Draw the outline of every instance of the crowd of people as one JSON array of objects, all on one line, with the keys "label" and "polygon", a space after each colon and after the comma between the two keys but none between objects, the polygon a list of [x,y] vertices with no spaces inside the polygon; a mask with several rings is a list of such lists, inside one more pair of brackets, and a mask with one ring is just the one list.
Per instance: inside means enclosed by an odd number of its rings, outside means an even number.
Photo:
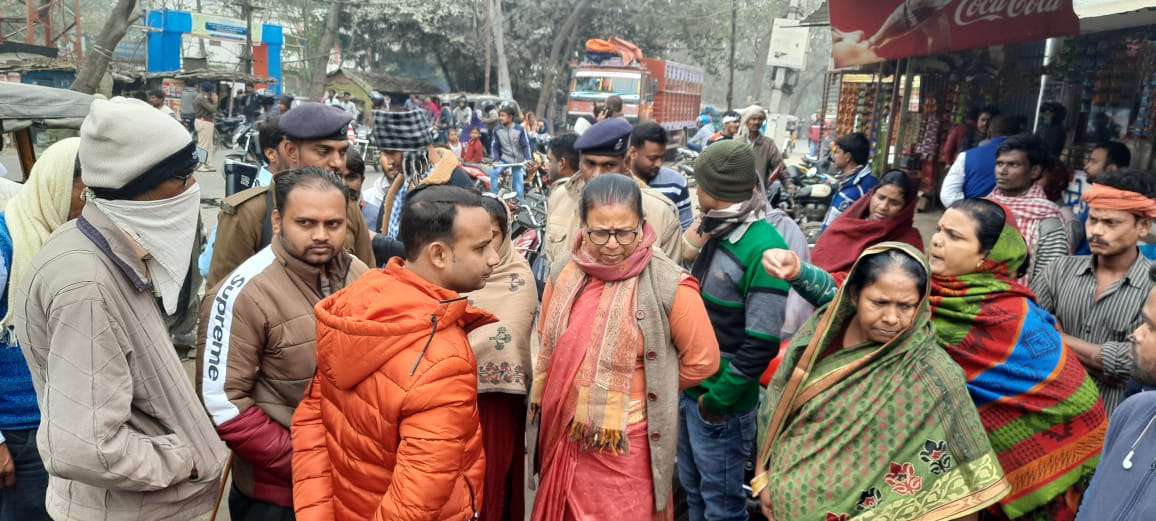
[{"label": "crowd of people", "polygon": [[[540,294],[530,265],[511,245],[511,208],[496,196],[475,190],[461,155],[483,139],[466,104],[433,115],[415,96],[406,109],[375,96],[370,111],[384,177],[366,185],[365,159],[352,149],[347,129],[357,115],[338,103],[305,102],[265,120],[259,132],[267,182],[225,198],[204,254],[200,252],[196,142],[175,118],[142,101],[120,98],[94,100],[79,136],[50,146],[0,215],[3,337],[0,358],[0,520],[193,519],[226,503],[233,521],[404,519],[658,520],[672,518],[679,494],[691,520],[747,519],[752,493],[767,519],[1140,519],[1156,505],[1144,481],[1156,456],[1151,386],[1156,386],[1156,271],[1140,251],[1156,215],[1156,182],[1112,142],[1096,146],[1089,161],[1082,230],[1089,254],[1067,255],[1078,247],[1046,192],[1049,151],[1043,139],[1016,134],[1013,120],[994,115],[983,130],[957,132],[957,188],[927,244],[913,225],[918,185],[904,170],[873,174],[865,135],[839,136],[830,148],[842,184],[814,249],[793,219],[767,199],[768,180],[784,159],[774,140],[760,132],[767,113],[757,105],[729,115],[695,161],[695,185],[664,165],[668,134],[656,122],[630,122],[610,109],[581,132],[550,138],[543,168],[551,180],[545,238],[548,277]],[[508,168],[528,160],[534,118],[500,106],[489,134],[489,154]],[[206,278],[197,320],[196,377],[190,382],[170,340],[169,319],[187,305],[202,269]]]}]

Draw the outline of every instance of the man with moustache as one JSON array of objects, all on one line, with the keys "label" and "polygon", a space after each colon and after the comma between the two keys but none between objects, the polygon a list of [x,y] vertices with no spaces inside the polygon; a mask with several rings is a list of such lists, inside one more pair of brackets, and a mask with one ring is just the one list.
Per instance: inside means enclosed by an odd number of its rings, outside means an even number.
[{"label": "man with moustache", "polygon": [[272,216],[274,237],[270,245],[248,259],[207,292],[202,304],[197,347],[197,388],[221,439],[234,451],[232,488],[228,499],[230,515],[234,521],[293,520],[291,467],[292,451],[289,428],[294,410],[304,394],[306,385],[316,370],[314,304],[353,282],[369,268],[344,251],[347,187],[332,173],[313,166],[280,174],[276,184],[276,207]]},{"label": "man with moustache", "polygon": [[[346,169],[345,151],[349,146],[346,130],[351,116],[339,108],[315,102],[307,102],[279,117],[278,126],[283,137],[276,149],[277,167],[284,170],[315,166],[343,175]],[[256,187],[236,193],[222,201],[207,283],[210,287],[215,285],[240,264],[270,243],[273,235],[271,218],[275,203],[274,199],[277,170],[269,186]],[[373,264],[374,258],[369,230],[358,203],[350,202],[347,210],[345,248],[366,264]]]},{"label": "man with moustache", "polygon": [[1085,228],[1092,256],[1063,256],[1050,264],[1029,283],[1042,307],[1053,314],[1061,324],[1065,343],[1071,347],[1100,388],[1106,411],[1110,414],[1125,397],[1125,387],[1134,366],[1127,335],[1143,321],[1140,311],[1152,285],[1148,276],[1149,262],[1139,251],[1137,244],[1150,231],[1156,212],[1156,181],[1147,173],[1132,169],[1101,173],[1096,183],[1082,195],[1090,208]]}]

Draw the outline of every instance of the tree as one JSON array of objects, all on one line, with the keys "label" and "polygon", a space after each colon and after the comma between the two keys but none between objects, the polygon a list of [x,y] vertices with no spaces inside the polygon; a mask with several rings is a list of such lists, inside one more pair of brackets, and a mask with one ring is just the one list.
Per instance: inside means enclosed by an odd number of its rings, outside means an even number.
[{"label": "tree", "polygon": [[576,38],[578,21],[589,4],[591,0],[576,0],[575,4],[566,17],[553,42],[543,72],[543,79],[536,106],[536,114],[542,115],[546,114],[548,104],[555,91],[555,82],[560,70],[565,64],[559,60],[562,56],[562,49],[573,45],[573,39]]},{"label": "tree", "polygon": [[95,93],[99,90],[101,81],[107,71],[114,50],[133,23],[141,17],[136,11],[137,0],[118,0],[104,24],[95,44],[90,48],[71,88],[72,90],[89,94]]},{"label": "tree", "polygon": [[335,42],[337,38],[342,8],[342,4],[339,0],[331,1],[326,16],[324,28],[311,60],[312,64],[311,78],[307,95],[313,99],[319,99],[324,93],[325,83],[327,75],[327,65]]},{"label": "tree", "polygon": [[501,0],[493,0],[493,29],[495,53],[498,69],[498,76],[499,96],[506,98],[512,97],[512,89],[510,81],[510,75],[506,52],[504,29]]}]

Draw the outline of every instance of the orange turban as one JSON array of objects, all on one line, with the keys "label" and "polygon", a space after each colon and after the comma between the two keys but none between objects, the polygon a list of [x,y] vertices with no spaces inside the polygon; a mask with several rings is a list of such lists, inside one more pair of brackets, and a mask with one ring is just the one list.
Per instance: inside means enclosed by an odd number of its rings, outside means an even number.
[{"label": "orange turban", "polygon": [[1092,208],[1125,211],[1142,216],[1156,218],[1156,200],[1135,192],[1122,190],[1101,184],[1093,184],[1082,196],[1082,200]]}]

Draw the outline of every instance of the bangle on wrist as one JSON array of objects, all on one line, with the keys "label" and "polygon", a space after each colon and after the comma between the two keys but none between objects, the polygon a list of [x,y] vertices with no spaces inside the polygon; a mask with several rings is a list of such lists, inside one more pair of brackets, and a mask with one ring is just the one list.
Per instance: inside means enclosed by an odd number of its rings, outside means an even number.
[{"label": "bangle on wrist", "polygon": [[693,242],[684,235],[683,234],[682,239],[684,244],[688,247],[696,251],[700,251],[703,245],[698,245]]},{"label": "bangle on wrist", "polygon": [[750,483],[752,491],[752,497],[758,498],[761,493],[769,484],[769,475],[765,472],[761,472],[751,479]]}]

